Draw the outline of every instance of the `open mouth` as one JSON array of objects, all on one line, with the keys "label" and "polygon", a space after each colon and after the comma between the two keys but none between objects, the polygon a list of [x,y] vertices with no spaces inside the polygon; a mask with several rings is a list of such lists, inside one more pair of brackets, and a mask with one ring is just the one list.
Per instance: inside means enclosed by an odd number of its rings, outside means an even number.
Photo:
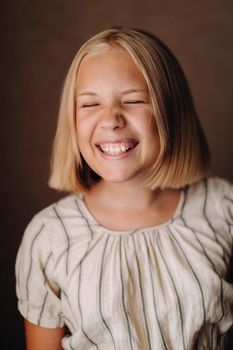
[{"label": "open mouth", "polygon": [[97,146],[100,150],[103,153],[107,155],[114,156],[116,156],[127,153],[128,152],[134,148],[135,148],[138,143],[136,140],[128,140],[130,141],[119,142],[107,143],[103,143],[97,144]]}]

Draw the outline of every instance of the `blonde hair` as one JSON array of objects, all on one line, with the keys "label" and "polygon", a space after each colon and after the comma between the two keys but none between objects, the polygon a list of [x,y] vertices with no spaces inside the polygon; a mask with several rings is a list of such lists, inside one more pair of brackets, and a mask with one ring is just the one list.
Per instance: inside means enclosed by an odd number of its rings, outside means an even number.
[{"label": "blonde hair", "polygon": [[59,112],[58,124],[53,147],[49,185],[58,190],[73,192],[82,192],[100,179],[86,163],[79,151],[76,130],[76,107],[75,103],[76,95],[76,84],[77,72],[82,59],[89,53],[111,47],[119,47],[127,51],[142,72],[147,82],[158,130],[160,143],[160,151],[150,172],[147,183],[149,188],[153,189],[157,187],[164,188],[179,188],[205,177],[209,169],[209,152],[207,143],[196,113],[187,81],[179,64],[171,52],[160,39],[149,33],[142,30],[116,27],[101,32],[86,42],[77,53],[68,72],[64,85]]}]

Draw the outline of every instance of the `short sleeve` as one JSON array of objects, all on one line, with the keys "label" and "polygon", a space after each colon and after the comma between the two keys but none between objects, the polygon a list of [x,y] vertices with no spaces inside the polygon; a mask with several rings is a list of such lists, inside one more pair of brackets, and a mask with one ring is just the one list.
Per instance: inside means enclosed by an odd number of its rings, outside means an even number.
[{"label": "short sleeve", "polygon": [[18,299],[18,308],[23,317],[34,324],[48,328],[56,328],[64,326],[62,315],[60,297],[60,289],[54,279],[54,261],[47,232],[45,225],[41,219],[38,213],[32,220],[26,229],[17,255],[16,264],[16,291]]},{"label": "short sleeve", "polygon": [[223,200],[222,201],[222,205],[225,217],[226,220],[229,226],[229,229],[233,235],[233,185],[230,183],[226,181],[223,181],[222,184],[222,196]]}]

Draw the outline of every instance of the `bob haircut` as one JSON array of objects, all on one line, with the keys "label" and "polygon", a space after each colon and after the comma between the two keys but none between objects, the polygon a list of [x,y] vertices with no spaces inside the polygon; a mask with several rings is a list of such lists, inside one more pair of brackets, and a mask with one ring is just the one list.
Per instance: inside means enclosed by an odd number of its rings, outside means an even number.
[{"label": "bob haircut", "polygon": [[196,113],[187,81],[177,60],[163,42],[152,34],[139,29],[134,29],[118,27],[114,27],[101,32],[87,41],[77,53],[68,72],[64,85],[59,112],[58,124],[54,142],[51,163],[51,172],[49,182],[50,187],[63,191],[74,192],[83,192],[101,179],[86,163],[79,151],[76,129],[76,81],[78,69],[84,57],[90,53],[110,48],[120,48],[127,51],[141,71],[147,83],[157,125],[160,144],[160,151],[147,178],[147,185],[149,189],[162,188],[179,188],[199,180],[208,174],[209,166],[209,152],[207,143]]}]

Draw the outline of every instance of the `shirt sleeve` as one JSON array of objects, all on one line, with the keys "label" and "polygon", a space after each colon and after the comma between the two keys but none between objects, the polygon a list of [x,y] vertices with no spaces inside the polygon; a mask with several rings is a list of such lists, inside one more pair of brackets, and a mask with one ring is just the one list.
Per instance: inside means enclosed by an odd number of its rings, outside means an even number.
[{"label": "shirt sleeve", "polygon": [[16,264],[16,292],[18,299],[18,308],[23,317],[34,324],[48,328],[56,328],[64,326],[62,315],[60,296],[60,290],[58,285],[54,279],[54,261],[47,232],[45,225],[41,219],[38,213],[32,220],[26,229],[17,255]]},{"label": "shirt sleeve", "polygon": [[233,237],[233,185],[230,183],[226,181],[223,181],[222,186],[223,187],[222,190],[223,200],[222,204],[224,212],[224,215],[228,225],[229,225],[229,230]]}]

